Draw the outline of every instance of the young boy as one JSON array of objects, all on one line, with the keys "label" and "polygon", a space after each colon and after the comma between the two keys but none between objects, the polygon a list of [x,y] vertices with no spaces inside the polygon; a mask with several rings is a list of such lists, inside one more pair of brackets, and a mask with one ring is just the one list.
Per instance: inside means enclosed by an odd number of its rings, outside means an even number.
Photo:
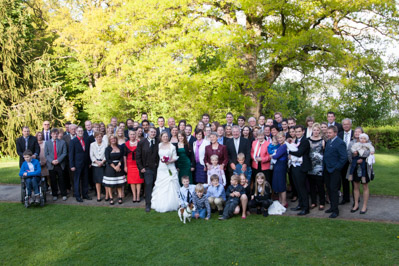
[{"label": "young boy", "polygon": [[241,195],[246,193],[245,192],[244,188],[239,184],[239,176],[234,174],[231,178],[231,185],[227,188],[226,193],[227,197],[226,205],[223,212],[223,216],[218,218],[220,219],[218,220],[225,220],[232,217],[235,213],[235,208],[239,205],[241,196]]},{"label": "young boy", "polygon": [[219,182],[219,178],[218,175],[212,175],[210,179],[211,179],[212,186],[208,187],[207,194],[208,200],[210,204],[211,208],[211,212],[212,212],[216,211],[216,207],[219,212],[219,215],[222,216],[223,214],[223,206],[226,200],[226,196],[224,188]]},{"label": "young boy", "polygon": [[[276,155],[275,154],[280,145],[279,144],[277,141],[277,140],[276,136],[273,136],[272,141],[273,142],[269,144],[268,148],[268,152],[270,156]],[[270,166],[270,170],[272,170],[274,165],[275,164],[277,160],[275,159],[271,159]]]},{"label": "young boy", "polygon": [[211,217],[211,212],[210,205],[208,199],[208,198],[204,193],[204,186],[201,184],[197,184],[195,188],[195,192],[193,195],[193,202],[195,207],[195,211],[193,211],[192,216],[193,218],[197,219],[199,218],[207,220]]},{"label": "young boy", "polygon": [[246,170],[247,171],[242,171],[243,164],[245,164],[245,154],[243,153],[239,153],[237,156],[237,160],[236,169],[234,170],[234,174],[238,175],[238,176],[243,173],[246,177],[248,182],[249,185],[251,181],[252,170],[250,166],[248,164]]},{"label": "young boy", "polygon": [[210,157],[211,163],[212,164],[210,167],[207,172],[208,178],[208,185],[211,185],[211,176],[216,175],[219,177],[219,183],[223,186],[227,185],[226,184],[226,179],[224,170],[221,169],[219,164],[218,163],[218,159],[219,159],[218,155],[215,154]]},{"label": "young boy", "polygon": [[180,189],[179,195],[180,207],[185,208],[186,208],[189,203],[193,201],[193,196],[195,192],[195,185],[189,184],[189,177],[187,176],[183,176],[181,179],[182,184],[183,184],[181,188]]},{"label": "young boy", "polygon": [[41,168],[40,163],[37,159],[33,159],[32,156],[33,155],[31,151],[30,150],[26,150],[23,154],[24,161],[21,167],[19,174],[20,177],[25,179],[25,181],[28,193],[27,195],[31,200],[32,188],[32,186],[34,191],[35,201],[36,203],[40,203],[39,186],[41,172]]}]

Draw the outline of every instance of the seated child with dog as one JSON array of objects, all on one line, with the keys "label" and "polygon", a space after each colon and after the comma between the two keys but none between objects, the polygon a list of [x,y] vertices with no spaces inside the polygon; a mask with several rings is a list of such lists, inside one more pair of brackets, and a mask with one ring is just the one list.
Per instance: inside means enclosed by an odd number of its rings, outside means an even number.
[{"label": "seated child with dog", "polygon": [[211,210],[208,198],[204,193],[205,190],[203,185],[198,183],[195,187],[195,192],[193,195],[193,201],[195,209],[192,214],[192,217],[197,219],[201,218],[202,219],[209,220],[211,216]]},{"label": "seated child with dog", "polygon": [[237,175],[232,175],[230,183],[232,184],[227,188],[226,193],[227,198],[226,205],[223,212],[223,216],[219,217],[219,220],[225,220],[231,218],[234,214],[238,214],[240,212],[240,208],[238,206],[240,202],[241,195],[245,194],[245,190],[239,183],[239,176]]},{"label": "seated child with dog", "polygon": [[189,203],[192,202],[192,199],[195,192],[195,185],[189,184],[189,177],[187,176],[183,176],[181,177],[182,187],[180,188],[179,195],[180,207],[182,208],[186,208]]},{"label": "seated child with dog", "polygon": [[223,215],[223,206],[226,200],[225,190],[224,189],[223,185],[219,183],[220,179],[218,175],[215,174],[210,177],[212,185],[208,187],[207,194],[208,200],[211,207],[211,212],[215,212],[217,208],[220,216]]},{"label": "seated child with dog", "polygon": [[32,156],[33,155],[32,151],[28,150],[26,150],[23,154],[24,161],[21,167],[19,174],[20,177],[25,179],[25,183],[27,188],[27,196],[31,199],[32,199],[31,194],[32,196],[32,188],[33,188],[35,200],[36,203],[40,203],[40,198],[39,185],[40,181],[41,169],[40,163],[37,159],[33,159]]}]

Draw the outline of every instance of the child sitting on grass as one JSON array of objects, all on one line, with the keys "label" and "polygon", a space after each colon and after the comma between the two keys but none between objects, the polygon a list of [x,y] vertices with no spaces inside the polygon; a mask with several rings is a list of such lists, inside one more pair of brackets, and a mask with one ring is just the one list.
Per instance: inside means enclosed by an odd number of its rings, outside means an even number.
[{"label": "child sitting on grass", "polygon": [[359,142],[357,142],[351,147],[351,151],[352,153],[356,153],[356,156],[352,156],[352,161],[350,171],[348,178],[349,182],[353,180],[353,174],[357,164],[358,159],[363,159],[361,164],[359,164],[361,168],[361,181],[363,184],[366,183],[366,159],[364,155],[366,151],[369,151],[372,156],[375,152],[373,145],[369,142],[369,138],[367,134],[363,133],[359,135]]},{"label": "child sitting on grass", "polygon": [[201,184],[197,184],[195,188],[195,192],[193,196],[193,202],[195,207],[195,211],[193,211],[192,216],[192,217],[196,219],[201,218],[207,220],[211,217],[211,212],[210,205],[208,199],[208,198],[204,193],[204,186]]},{"label": "child sitting on grass", "polygon": [[23,154],[24,161],[21,167],[19,174],[20,177],[25,179],[25,183],[27,188],[27,197],[28,195],[30,202],[32,199],[32,189],[33,187],[34,195],[35,199],[33,200],[37,203],[40,203],[40,198],[39,185],[40,181],[41,169],[40,163],[37,159],[33,159],[32,156],[33,155],[31,151],[30,150],[26,150]]},{"label": "child sitting on grass", "polygon": [[250,166],[248,164],[245,171],[242,170],[243,166],[244,163],[245,165],[245,154],[243,153],[239,153],[237,156],[237,161],[236,168],[233,173],[237,175],[244,174],[246,177],[249,185],[251,181],[252,170]]},{"label": "child sitting on grass", "polygon": [[192,202],[192,199],[195,192],[195,185],[189,184],[189,177],[187,176],[183,176],[181,177],[182,187],[180,188],[179,195],[180,207],[185,208],[186,208],[189,203]]},{"label": "child sitting on grass", "polygon": [[219,182],[220,178],[216,175],[212,175],[210,179],[211,179],[211,181],[212,185],[208,187],[207,194],[208,200],[210,204],[211,208],[211,212],[215,212],[217,207],[217,209],[219,213],[219,217],[223,215],[223,206],[226,200],[226,197],[224,187]]},{"label": "child sitting on grass", "polygon": [[[226,192],[227,200],[226,205],[223,212],[223,216],[218,218],[220,219],[218,220],[225,220],[231,218],[234,214],[238,214],[240,210],[239,209],[238,204],[239,206],[241,195],[245,194],[245,190],[239,183],[239,176],[234,174],[231,178],[231,185],[227,188]],[[238,211],[236,208],[238,207]]]},{"label": "child sitting on grass", "polygon": [[259,214],[263,213],[263,216],[267,217],[268,215],[268,209],[273,202],[271,199],[271,193],[270,184],[267,182],[264,174],[260,172],[256,176],[256,180],[255,185],[251,199],[248,204],[250,208],[257,208],[257,214]]}]

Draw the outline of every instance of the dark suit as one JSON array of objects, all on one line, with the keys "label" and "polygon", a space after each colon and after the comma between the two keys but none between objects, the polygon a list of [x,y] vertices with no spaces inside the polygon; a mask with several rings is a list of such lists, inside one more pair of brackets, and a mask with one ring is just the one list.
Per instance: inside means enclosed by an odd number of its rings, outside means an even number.
[{"label": "dark suit", "polygon": [[145,196],[146,206],[148,209],[151,205],[151,196],[154,183],[156,177],[159,160],[158,150],[159,146],[159,141],[155,137],[155,144],[150,147],[150,143],[148,139],[144,138],[138,143],[136,151],[136,162],[140,173],[142,169],[145,169],[144,177],[145,187]]},{"label": "dark suit", "polygon": [[[227,178],[226,182],[228,185],[230,181],[230,177],[234,174],[233,173],[234,170],[230,166],[232,162],[235,165],[237,165],[237,153],[235,148],[234,139],[235,138],[232,138],[227,140],[226,144],[228,156],[228,164],[227,171],[228,175],[226,175],[226,179]],[[250,160],[251,144],[248,139],[246,139],[242,137],[239,137],[240,141],[238,151],[238,153],[244,153],[245,157],[245,163],[248,167],[252,166],[250,164]]]},{"label": "dark suit", "polygon": [[[43,141],[47,141],[51,139],[51,130],[46,131],[46,132],[43,130],[41,131],[43,136]],[[48,136],[48,138],[46,137]],[[48,132],[48,135],[47,134]]]},{"label": "dark suit", "polygon": [[[223,126],[224,129],[227,125],[227,123],[221,126]],[[229,126],[234,126],[236,124],[233,123]]]},{"label": "dark suit", "polygon": [[193,144],[197,139],[193,136],[191,135],[190,139],[188,141],[189,147],[190,145],[191,150],[193,150]]},{"label": "dark suit", "polygon": [[[65,140],[60,140],[56,139],[56,149],[57,159],[59,163],[57,165],[53,165],[52,162],[55,158],[54,149],[54,141],[50,140],[45,142],[45,149],[44,149],[46,160],[47,167],[49,171],[51,181],[52,195],[54,196],[58,196],[58,185],[59,185],[61,192],[62,197],[67,195],[64,179],[63,171],[65,168],[65,159],[67,155],[67,149]],[[58,180],[56,179],[58,175]]]},{"label": "dark suit", "polygon": [[339,196],[338,192],[340,188],[341,176],[341,171],[347,161],[347,148],[344,141],[337,137],[333,141],[329,140],[327,141],[324,153],[323,160],[324,169],[326,185],[329,193],[330,201],[331,205],[330,209],[337,214],[339,213],[338,207],[339,201]]},{"label": "dark suit", "polygon": [[[346,202],[350,202],[350,184],[347,178],[346,179],[347,171],[349,166],[349,162],[347,161],[342,169],[341,174],[341,179],[343,191],[343,200]],[[341,139],[344,140],[345,135],[345,131],[340,131],[337,136]],[[351,131],[349,141],[353,140],[354,131],[352,129]],[[348,147],[349,143],[347,146]],[[353,189],[353,184],[352,187]]]},{"label": "dark suit", "polygon": [[23,154],[26,150],[27,149],[31,151],[32,151],[33,155],[36,155],[36,158],[39,159],[40,149],[40,147],[35,136],[29,135],[28,138],[28,143],[27,147],[26,144],[25,140],[23,136],[19,138],[16,140],[16,144],[17,154],[18,154],[20,158],[19,163],[19,167],[21,167],[21,166],[24,161]]},{"label": "dark suit", "polygon": [[90,136],[94,136],[94,133],[92,129],[91,131],[91,135],[89,135],[88,131],[86,130],[84,130],[84,134],[83,137],[86,138],[90,137]]},{"label": "dark suit", "polygon": [[304,135],[300,140],[300,143],[298,147],[298,151],[294,152],[290,151],[289,154],[299,157],[302,157],[303,161],[300,166],[292,167],[292,172],[294,184],[298,194],[299,200],[299,205],[303,210],[308,211],[309,209],[309,201],[307,189],[307,173],[311,168],[312,166],[309,155],[310,148],[310,144],[308,140]]},{"label": "dark suit", "polygon": [[[63,139],[66,143],[67,151],[67,155],[65,161],[64,176],[65,184],[66,188],[70,190],[73,184],[74,174],[75,173],[71,171],[69,165],[69,149],[70,143],[72,136],[69,134],[63,136]],[[76,135],[75,136],[76,138]]]},{"label": "dark suit", "polygon": [[[159,135],[163,132],[160,132],[160,128],[158,128],[160,127],[156,128],[156,137],[157,139],[161,136]],[[164,130],[162,131],[166,131],[169,137],[170,140],[171,136],[171,132],[169,128],[164,127]]]},{"label": "dark suit", "polygon": [[74,175],[74,195],[77,199],[81,197],[80,190],[80,182],[82,182],[82,193],[83,197],[88,196],[88,167],[90,163],[89,154],[89,148],[87,139],[83,138],[85,145],[85,150],[83,150],[82,146],[78,138],[76,137],[70,141],[69,150],[69,158],[70,168],[76,168]]},{"label": "dark suit", "polygon": [[[343,128],[341,124],[337,122],[334,122],[334,126],[336,126],[338,130],[338,134],[339,133],[344,130],[343,129]],[[328,125],[330,124],[328,123],[327,123]]]}]

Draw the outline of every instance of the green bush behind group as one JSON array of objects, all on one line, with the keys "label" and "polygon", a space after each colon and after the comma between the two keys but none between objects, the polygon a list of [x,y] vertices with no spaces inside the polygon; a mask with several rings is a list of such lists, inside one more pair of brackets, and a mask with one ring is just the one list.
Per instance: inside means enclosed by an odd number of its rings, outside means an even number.
[{"label": "green bush behind group", "polygon": [[[32,134],[41,129],[43,120],[50,120],[52,127],[60,127],[67,121],[81,123],[87,119],[106,123],[114,116],[123,121],[128,118],[139,120],[141,112],[146,112],[153,123],[159,115],[186,120],[194,126],[203,113],[209,113],[212,121],[224,122],[226,112],[248,117],[262,114],[270,118],[275,111],[281,111],[284,117],[295,117],[301,125],[307,116],[313,116],[317,122],[325,121],[327,110],[336,112],[338,122],[346,117],[352,118],[354,126],[364,126],[378,149],[398,149],[398,79],[399,67],[397,55],[391,53],[399,32],[399,13],[395,0],[332,1],[282,1],[236,0],[214,1],[204,0],[90,1],[0,0],[0,156],[15,156],[15,141],[20,135],[23,126],[30,126]],[[370,47],[369,42],[382,44]],[[365,25],[369,30],[361,30]]]}]

